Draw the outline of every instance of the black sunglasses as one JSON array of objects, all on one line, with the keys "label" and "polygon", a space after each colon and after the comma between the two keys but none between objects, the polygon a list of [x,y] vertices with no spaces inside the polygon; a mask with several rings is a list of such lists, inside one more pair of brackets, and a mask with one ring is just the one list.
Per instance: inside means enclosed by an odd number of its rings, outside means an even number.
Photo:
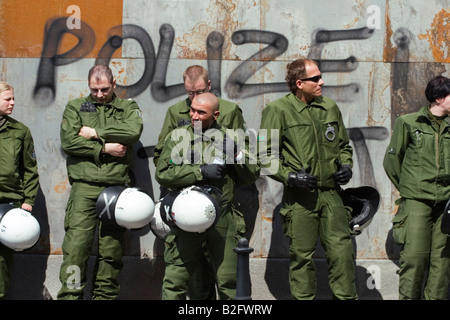
[{"label": "black sunglasses", "polygon": [[316,76],[308,78],[300,79],[302,81],[312,81],[316,83],[318,83],[322,77],[323,76],[320,75]]}]

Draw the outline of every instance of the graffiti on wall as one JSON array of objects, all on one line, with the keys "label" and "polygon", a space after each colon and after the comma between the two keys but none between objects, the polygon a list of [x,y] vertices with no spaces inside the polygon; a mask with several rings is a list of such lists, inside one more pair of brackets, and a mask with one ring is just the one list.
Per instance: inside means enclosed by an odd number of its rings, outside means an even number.
[{"label": "graffiti on wall", "polygon": [[[117,85],[117,94],[124,98],[136,97],[150,87],[150,92],[153,99],[159,102],[165,102],[185,94],[183,83],[166,85],[167,70],[175,37],[174,27],[165,23],[159,28],[160,40],[157,52],[149,34],[140,26],[132,24],[124,24],[109,29],[108,38],[99,51],[95,62],[108,65],[116,51],[121,48],[125,39],[132,39],[138,42],[142,50],[144,65],[141,78],[131,85]],[[49,105],[56,95],[56,82],[57,68],[74,62],[86,56],[93,50],[95,42],[95,33],[92,27],[84,21],[79,21],[80,28],[67,28],[67,17],[61,17],[48,21],[44,36],[43,47],[33,96],[42,105]],[[286,82],[266,83],[246,83],[256,72],[281,55],[287,50],[289,42],[283,34],[262,30],[237,30],[232,34],[231,41],[236,45],[244,45],[252,43],[264,44],[263,47],[238,65],[230,74],[224,86],[224,90],[231,99],[246,98],[274,92],[287,92]],[[308,57],[319,62],[319,67],[323,73],[338,72],[352,72],[358,68],[358,60],[354,56],[339,60],[327,60],[321,58],[324,47],[331,42],[350,40],[362,40],[369,39],[375,30],[367,27],[351,30],[318,30],[313,33],[312,43]],[[366,127],[364,128],[349,128],[349,135],[354,144],[361,175],[360,183],[376,185],[369,152],[365,140],[385,140],[389,134],[385,127]],[[225,39],[220,32],[214,31],[209,34],[206,40],[208,70],[212,85],[211,91],[220,97],[222,93],[221,75],[222,49]],[[334,86],[324,86],[324,94],[342,102],[349,102],[361,89],[357,82]],[[78,38],[78,43],[71,49],[63,53],[57,53],[63,38],[68,33]],[[137,153],[141,156],[152,157],[152,146],[147,146]]]}]

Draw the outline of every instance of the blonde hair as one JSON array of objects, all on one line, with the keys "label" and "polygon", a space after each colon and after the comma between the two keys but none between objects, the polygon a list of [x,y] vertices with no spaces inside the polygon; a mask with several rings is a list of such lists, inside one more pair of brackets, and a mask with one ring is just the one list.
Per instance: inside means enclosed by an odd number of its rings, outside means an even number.
[{"label": "blonde hair", "polygon": [[14,91],[14,88],[8,83],[4,81],[0,81],[0,93],[4,91],[10,90]]},{"label": "blonde hair", "polygon": [[89,70],[88,77],[88,83],[90,83],[92,77],[96,77],[95,78],[96,81],[100,81],[103,76],[105,76],[111,84],[113,84],[114,78],[112,72],[112,71],[108,66],[99,64],[100,65],[95,65]]},{"label": "blonde hair", "polygon": [[187,80],[194,83],[198,81],[201,77],[203,79],[206,84],[208,84],[209,78],[208,72],[203,66],[197,65],[193,65],[189,67],[183,72],[183,83]]}]

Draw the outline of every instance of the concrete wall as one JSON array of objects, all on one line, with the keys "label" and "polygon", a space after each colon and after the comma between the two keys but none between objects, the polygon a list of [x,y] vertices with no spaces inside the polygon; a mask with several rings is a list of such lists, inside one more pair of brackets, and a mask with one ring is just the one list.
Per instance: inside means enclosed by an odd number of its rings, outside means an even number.
[{"label": "concrete wall", "polygon": [[[66,0],[60,1],[46,0],[32,1],[0,1],[0,58],[1,77],[15,86],[16,104],[13,116],[30,127],[34,136],[40,176],[41,189],[34,213],[41,223],[42,235],[37,245],[30,250],[16,255],[11,292],[11,299],[54,299],[59,288],[58,276],[61,257],[64,211],[70,189],[59,139],[59,124],[67,100],[88,94],[87,71],[97,61],[108,62],[117,78],[119,95],[137,100],[144,114],[144,132],[136,148],[135,170],[138,185],[158,200],[159,187],[155,180],[151,151],[156,142],[167,108],[185,97],[181,75],[186,66],[199,63],[209,69],[214,92],[226,99],[235,101],[242,107],[248,127],[258,129],[262,110],[267,103],[287,93],[284,77],[286,63],[303,56],[319,60],[325,83],[324,94],[336,100],[340,107],[354,147],[354,176],[348,187],[371,185],[377,187],[382,197],[382,204],[370,227],[354,239],[358,270],[358,289],[362,299],[397,299],[397,249],[391,238],[391,220],[396,210],[394,203],[397,193],[383,172],[382,161],[394,120],[401,114],[414,111],[426,103],[422,93],[429,79],[440,74],[450,76],[449,28],[450,0],[413,1],[393,0],[324,0],[318,1],[294,0],[187,0],[183,1],[161,0]],[[255,299],[289,299],[288,276],[288,243],[281,231],[279,212],[282,191],[280,184],[262,176],[256,183],[243,193],[239,203],[247,216],[249,245],[255,249],[251,255],[251,271]],[[128,232],[121,299],[159,299],[163,269],[161,241],[155,238],[149,228]],[[317,254],[320,299],[330,299],[323,251],[319,246]]]}]

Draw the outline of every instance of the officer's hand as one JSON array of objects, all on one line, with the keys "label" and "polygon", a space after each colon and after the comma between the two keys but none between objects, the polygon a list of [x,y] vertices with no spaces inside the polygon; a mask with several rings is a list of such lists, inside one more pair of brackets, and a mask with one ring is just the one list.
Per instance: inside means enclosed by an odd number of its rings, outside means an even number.
[{"label": "officer's hand", "polygon": [[317,185],[317,177],[314,176],[306,172],[305,169],[301,169],[300,171],[296,173],[294,172],[290,172],[288,176],[288,186],[291,187],[296,187],[304,189],[310,190],[314,189]]},{"label": "officer's hand", "polygon": [[106,153],[116,157],[121,157],[125,156],[127,149],[127,147],[126,146],[119,143],[105,143],[104,147],[102,151],[104,153]]},{"label": "officer's hand", "polygon": [[221,164],[204,164],[199,167],[204,178],[211,179],[220,179],[224,177],[226,172],[226,168],[225,165]]},{"label": "officer's hand", "polygon": [[348,165],[343,165],[341,166],[340,166],[338,171],[334,174],[334,178],[337,184],[342,185],[344,185],[348,183],[352,177],[352,170],[350,166]]},{"label": "officer's hand", "polygon": [[26,203],[23,203],[21,206],[22,209],[27,211],[32,212],[33,207],[30,205]]},{"label": "officer's hand", "polygon": [[83,126],[80,130],[78,134],[88,140],[94,139],[98,139],[98,137],[97,133],[95,129],[87,126]]}]

